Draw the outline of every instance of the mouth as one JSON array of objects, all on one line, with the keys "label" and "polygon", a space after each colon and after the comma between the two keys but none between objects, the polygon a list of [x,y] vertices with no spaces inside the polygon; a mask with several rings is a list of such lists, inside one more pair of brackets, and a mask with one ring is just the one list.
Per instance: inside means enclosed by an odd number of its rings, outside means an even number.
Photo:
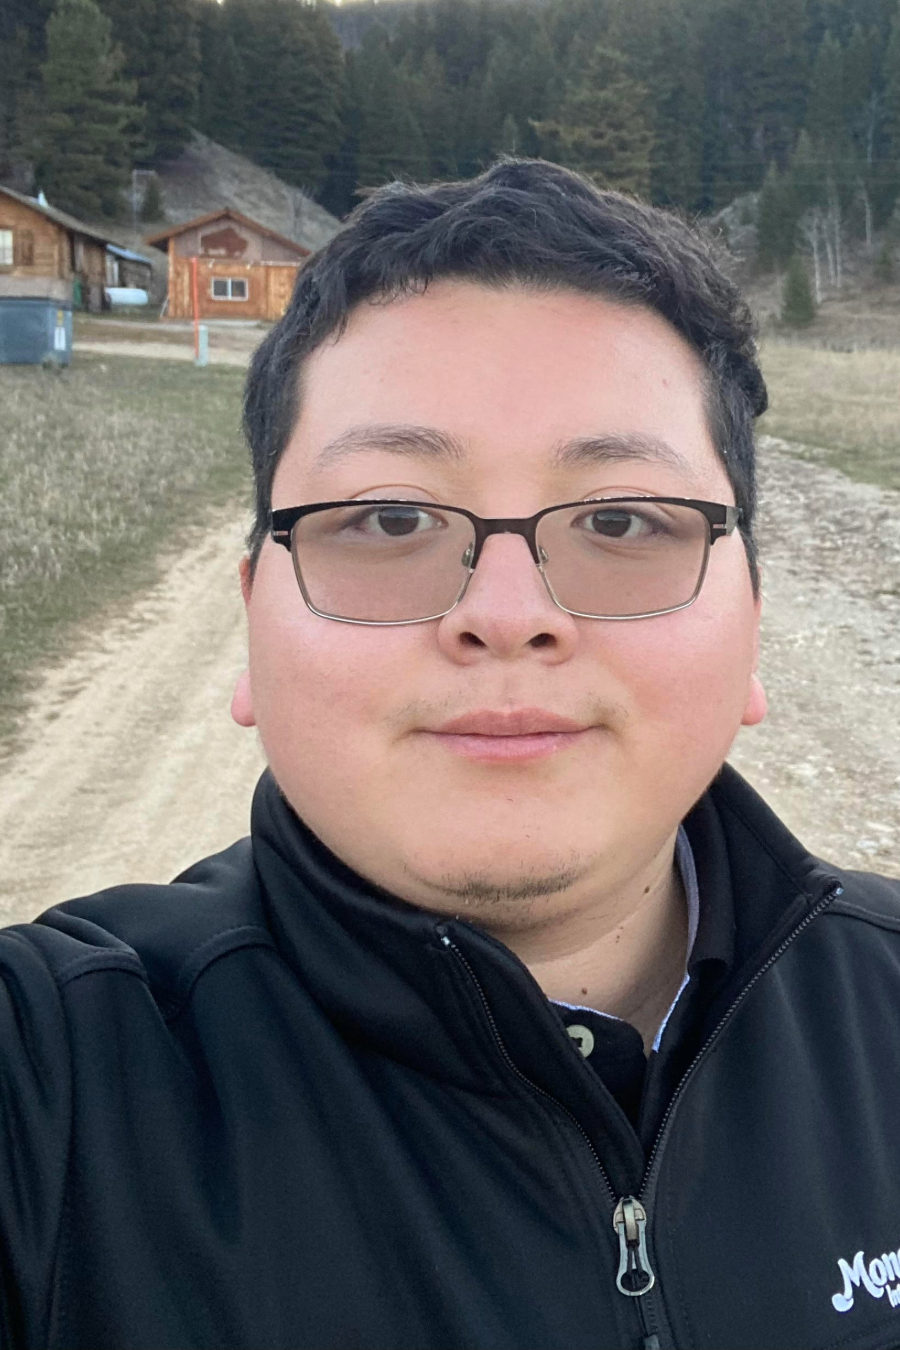
[{"label": "mouth", "polygon": [[492,762],[522,761],[544,758],[574,747],[594,728],[541,709],[527,708],[509,711],[481,711],[460,716],[424,733],[448,751],[464,758]]}]

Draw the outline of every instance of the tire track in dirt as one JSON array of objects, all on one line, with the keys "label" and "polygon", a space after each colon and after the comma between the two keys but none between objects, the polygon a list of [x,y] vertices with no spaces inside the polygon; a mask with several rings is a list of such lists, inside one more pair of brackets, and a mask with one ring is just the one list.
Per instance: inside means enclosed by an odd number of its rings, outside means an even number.
[{"label": "tire track in dirt", "polygon": [[[255,735],[233,725],[228,710],[233,682],[245,661],[245,627],[235,567],[242,551],[244,523],[230,514],[218,516],[199,543],[174,559],[160,582],[100,633],[86,635],[79,651],[40,678],[18,750],[0,766],[0,923],[30,918],[55,902],[124,881],[166,881],[197,859],[247,832],[251,791],[264,761]],[[900,875],[900,494],[852,482],[833,470],[798,460],[784,444],[765,438],[760,447],[765,610],[762,670],[773,707],[765,725],[740,734],[731,758],[810,847],[835,862]]]},{"label": "tire track in dirt", "polygon": [[245,625],[237,572],[246,525],[233,511],[213,517],[200,543],[180,555],[165,572],[164,578],[103,632],[86,638],[80,650],[47,673],[36,691],[18,749],[0,769],[0,924],[32,917],[51,904],[122,881],[167,881],[190,863],[248,832],[251,789],[264,763],[255,734],[235,726],[229,715],[230,692],[246,657]]}]

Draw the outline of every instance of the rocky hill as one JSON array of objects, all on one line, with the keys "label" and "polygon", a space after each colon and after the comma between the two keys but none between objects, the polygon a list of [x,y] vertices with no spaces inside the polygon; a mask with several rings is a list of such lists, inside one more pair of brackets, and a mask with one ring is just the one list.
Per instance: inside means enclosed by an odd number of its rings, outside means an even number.
[{"label": "rocky hill", "polygon": [[341,229],[340,221],[298,189],[281,181],[274,173],[227,149],[195,131],[189,145],[178,158],[162,166],[157,174],[162,195],[165,215],[159,225],[149,224],[143,232],[152,234],[167,224],[177,224],[227,205],[315,251]]}]

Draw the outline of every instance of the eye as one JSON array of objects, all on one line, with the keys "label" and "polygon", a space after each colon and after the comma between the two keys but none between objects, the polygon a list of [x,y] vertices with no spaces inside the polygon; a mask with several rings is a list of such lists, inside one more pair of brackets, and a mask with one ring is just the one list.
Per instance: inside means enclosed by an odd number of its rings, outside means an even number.
[{"label": "eye", "polygon": [[579,517],[574,523],[577,527],[610,539],[637,539],[653,534],[659,524],[645,515],[620,507],[610,507],[601,509],[596,509]]},{"label": "eye", "polygon": [[445,522],[433,512],[411,505],[379,505],[356,513],[348,523],[350,528],[376,538],[401,538],[442,528]]}]

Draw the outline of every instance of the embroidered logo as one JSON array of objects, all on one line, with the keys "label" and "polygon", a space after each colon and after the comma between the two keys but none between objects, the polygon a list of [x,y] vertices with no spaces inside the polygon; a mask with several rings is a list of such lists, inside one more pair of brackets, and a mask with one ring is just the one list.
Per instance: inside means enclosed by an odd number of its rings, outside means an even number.
[{"label": "embroidered logo", "polygon": [[[871,1297],[880,1299],[887,1292],[891,1307],[900,1307],[900,1250],[886,1253],[871,1259],[867,1265],[863,1251],[858,1251],[851,1264],[841,1257],[837,1263],[843,1279],[843,1290],[831,1296],[834,1309],[842,1313],[848,1311],[854,1304],[854,1288],[864,1288]],[[891,1281],[897,1282],[891,1287]]]}]

